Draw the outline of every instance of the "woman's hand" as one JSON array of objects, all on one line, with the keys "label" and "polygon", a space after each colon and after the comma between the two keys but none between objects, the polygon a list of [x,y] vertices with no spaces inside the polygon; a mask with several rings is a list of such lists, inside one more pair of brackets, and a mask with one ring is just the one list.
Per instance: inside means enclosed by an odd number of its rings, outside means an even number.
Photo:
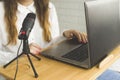
[{"label": "woman's hand", "polygon": [[66,38],[71,39],[75,37],[77,38],[79,42],[87,43],[88,42],[87,38],[87,34],[85,33],[80,32],[76,30],[67,30],[63,32],[63,34]]},{"label": "woman's hand", "polygon": [[35,43],[31,43],[29,46],[30,47],[30,51],[31,53],[36,55],[39,54],[40,54],[41,50],[40,46],[39,45]]}]

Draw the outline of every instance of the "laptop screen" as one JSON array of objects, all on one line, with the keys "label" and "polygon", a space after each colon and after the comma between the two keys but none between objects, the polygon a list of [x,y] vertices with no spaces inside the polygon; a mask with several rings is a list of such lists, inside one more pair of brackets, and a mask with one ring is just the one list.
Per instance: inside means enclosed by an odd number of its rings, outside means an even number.
[{"label": "laptop screen", "polygon": [[119,34],[120,36],[119,17],[119,0],[92,0],[90,1],[91,0],[85,2],[86,24],[87,22],[87,30],[89,42],[90,59],[91,64],[93,65],[97,63],[101,60],[115,47],[120,43],[120,39]]}]

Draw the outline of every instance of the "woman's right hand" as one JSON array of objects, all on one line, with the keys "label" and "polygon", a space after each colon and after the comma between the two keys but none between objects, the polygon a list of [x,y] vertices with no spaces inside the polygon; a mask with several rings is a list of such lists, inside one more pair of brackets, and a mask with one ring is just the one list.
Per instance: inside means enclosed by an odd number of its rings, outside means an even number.
[{"label": "woman's right hand", "polygon": [[30,47],[30,51],[31,53],[36,55],[40,54],[41,50],[40,46],[39,45],[35,43],[32,43],[28,46]]},{"label": "woman's right hand", "polygon": [[71,30],[67,30],[63,32],[64,37],[68,38],[66,39],[71,39],[75,37],[77,38],[79,42],[87,43],[88,42],[87,35],[86,33],[80,32],[79,31],[70,29]]}]

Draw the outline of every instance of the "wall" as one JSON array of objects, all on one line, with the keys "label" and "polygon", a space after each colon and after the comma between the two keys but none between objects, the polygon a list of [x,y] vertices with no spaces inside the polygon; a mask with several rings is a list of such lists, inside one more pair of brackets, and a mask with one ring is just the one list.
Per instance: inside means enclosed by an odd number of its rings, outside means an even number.
[{"label": "wall", "polygon": [[86,31],[85,26],[86,26],[85,23],[86,25],[85,21],[84,6],[83,0],[51,0],[51,2],[55,5],[57,12],[59,23],[61,32],[66,29],[71,29],[69,28],[74,29],[76,29],[82,31]]}]

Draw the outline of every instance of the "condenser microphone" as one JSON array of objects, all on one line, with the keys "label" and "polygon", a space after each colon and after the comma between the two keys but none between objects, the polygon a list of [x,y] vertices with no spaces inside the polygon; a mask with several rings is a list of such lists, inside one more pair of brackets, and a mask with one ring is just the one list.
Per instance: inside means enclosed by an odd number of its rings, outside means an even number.
[{"label": "condenser microphone", "polygon": [[35,21],[36,15],[33,13],[28,13],[24,20],[22,24],[22,27],[19,33],[18,38],[18,39],[23,40],[29,39],[28,38],[30,33],[33,27]]}]

